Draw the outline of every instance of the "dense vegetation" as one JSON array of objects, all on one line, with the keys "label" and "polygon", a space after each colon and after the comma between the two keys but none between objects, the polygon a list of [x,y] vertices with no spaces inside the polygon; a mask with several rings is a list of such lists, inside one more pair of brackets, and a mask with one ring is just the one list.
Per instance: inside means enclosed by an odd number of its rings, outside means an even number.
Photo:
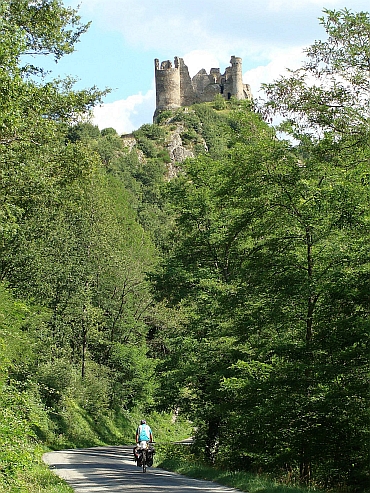
[{"label": "dense vegetation", "polygon": [[[111,128],[100,130],[88,122],[89,110],[105,95],[97,89],[74,92],[72,80],[45,82],[41,68],[29,63],[29,55],[49,54],[57,59],[71,51],[86,27],[73,9],[65,8],[60,0],[37,2],[2,0],[0,64],[1,255],[0,312],[0,491],[31,491],[30,478],[44,447],[69,447],[128,442],[140,412],[151,413],[159,435],[171,412],[190,419],[197,431],[193,454],[220,468],[272,474],[277,479],[328,488],[347,486],[364,491],[369,481],[369,210],[369,60],[370,20],[367,13],[325,11],[321,20],[329,37],[307,49],[308,62],[301,70],[266,87],[267,101],[256,104],[221,100],[161,114],[156,124],[144,126],[123,139]],[[168,150],[175,134],[195,157],[175,163]],[[264,121],[276,113],[285,117],[278,134]],[[179,436],[186,427],[180,421],[165,433],[167,439]],[[50,482],[43,491],[54,491]]]}]

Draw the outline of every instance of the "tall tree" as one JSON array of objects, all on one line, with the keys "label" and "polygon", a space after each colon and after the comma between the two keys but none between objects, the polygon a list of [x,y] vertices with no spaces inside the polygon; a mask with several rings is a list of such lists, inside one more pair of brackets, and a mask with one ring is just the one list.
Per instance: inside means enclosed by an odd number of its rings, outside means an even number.
[{"label": "tall tree", "polygon": [[[1,279],[7,280],[18,296],[35,300],[50,310],[49,334],[44,331],[45,343],[38,356],[40,364],[60,358],[79,367],[82,376],[98,362],[106,374],[110,371],[111,382],[125,382],[127,392],[121,392],[116,404],[120,406],[146,398],[144,389],[152,371],[150,364],[145,367],[146,347],[144,318],[151,303],[143,273],[153,261],[153,247],[145,232],[137,223],[123,183],[107,177],[96,149],[96,139],[102,138],[97,128],[85,126],[95,131],[79,137],[77,121],[89,117],[89,111],[105,94],[95,88],[74,92],[72,80],[44,82],[41,62],[31,65],[23,55],[52,55],[56,60],[72,51],[80,36],[89,26],[82,24],[76,10],[64,6],[60,0],[25,1],[17,2],[3,0],[0,6],[2,36],[0,77],[3,89],[0,96],[1,117],[0,142],[2,149],[0,160],[1,172]],[[125,365],[123,355],[131,352],[131,356],[136,350],[137,358],[127,358]],[[136,373],[142,377],[135,383],[127,384]],[[140,365],[140,371],[135,371],[135,364]]]},{"label": "tall tree", "polygon": [[[305,209],[295,206],[297,219],[306,223],[306,267],[308,286],[307,313],[305,320],[306,353],[313,363],[307,361],[305,373],[308,399],[312,406],[312,387],[326,389],[325,395],[314,399],[336,409],[336,419],[332,416],[325,428],[337,430],[328,437],[328,456],[323,460],[331,465],[333,470],[340,470],[347,478],[364,473],[366,443],[368,439],[369,421],[365,374],[369,364],[366,354],[369,338],[369,328],[366,322],[369,306],[363,295],[366,283],[363,273],[369,270],[369,258],[363,247],[368,240],[368,213],[369,209],[368,172],[369,147],[367,138],[370,100],[368,43],[370,36],[370,15],[364,12],[356,13],[344,9],[339,11],[325,10],[321,22],[328,35],[327,40],[315,42],[307,51],[308,61],[300,70],[265,87],[269,98],[266,107],[287,117],[281,128],[296,139],[298,150],[304,158],[304,168],[310,172],[305,185],[310,194],[304,196]],[[311,455],[319,454],[320,444],[315,445],[307,438],[302,448],[301,476],[310,475]],[[321,419],[305,420],[313,430],[324,424],[322,404]],[[346,420],[348,406],[356,406],[350,420]],[[342,438],[338,442],[333,436]]]},{"label": "tall tree", "polygon": [[[200,434],[219,446],[218,460],[233,457],[235,443],[249,462],[281,467],[285,464],[304,482],[322,481],[328,484],[360,482],[369,474],[367,441],[369,436],[368,387],[366,376],[369,370],[368,349],[369,339],[368,302],[364,297],[369,261],[365,246],[368,241],[368,214],[369,208],[368,171],[367,74],[360,48],[369,35],[368,15],[327,11],[328,42],[319,42],[309,49],[310,62],[300,71],[267,87],[268,100],[265,109],[279,111],[290,116],[281,127],[295,139],[294,144],[277,140],[271,131],[257,123],[256,116],[239,112],[231,123],[234,134],[228,157],[218,161],[199,159],[187,165],[178,187],[174,182],[172,199],[178,207],[177,237],[156,287],[172,302],[189,308],[183,335],[184,347],[193,347],[189,362],[199,365],[198,375],[183,381],[182,392],[201,418]],[[227,397],[227,404],[220,408],[221,396]],[[318,85],[312,84],[312,75],[318,75]],[[183,358],[175,351],[175,357],[186,366]],[[225,348],[221,358],[217,350],[219,346]],[[169,376],[177,371],[169,365]],[[350,57],[353,49],[359,59]],[[245,431],[235,436],[234,429]]]}]

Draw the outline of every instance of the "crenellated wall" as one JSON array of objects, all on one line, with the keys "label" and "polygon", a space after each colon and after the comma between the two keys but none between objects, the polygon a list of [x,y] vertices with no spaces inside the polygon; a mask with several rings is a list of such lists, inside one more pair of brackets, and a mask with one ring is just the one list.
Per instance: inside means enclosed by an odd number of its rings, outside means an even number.
[{"label": "crenellated wall", "polygon": [[224,74],[221,73],[219,68],[211,68],[209,75],[203,68],[191,79],[188,69],[182,58],[175,57],[173,65],[170,60],[163,61],[160,65],[158,59],[155,59],[156,103],[156,109],[154,114],[154,118],[162,111],[168,109],[175,109],[181,106],[189,106],[195,103],[213,101],[217,94],[221,94],[226,99],[230,99],[233,95],[238,99],[251,99],[252,97],[249,84],[243,84],[242,73],[242,59],[239,57],[232,56],[230,62],[231,66],[227,67]]}]

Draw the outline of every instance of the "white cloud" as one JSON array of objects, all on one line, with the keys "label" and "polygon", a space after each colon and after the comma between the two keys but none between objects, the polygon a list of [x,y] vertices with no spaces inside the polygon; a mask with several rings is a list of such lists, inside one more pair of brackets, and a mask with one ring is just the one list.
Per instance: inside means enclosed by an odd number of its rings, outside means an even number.
[{"label": "white cloud", "polygon": [[219,67],[219,62],[215,55],[205,50],[194,50],[184,55],[184,61],[188,68],[190,76],[193,77],[197,73],[203,68],[209,72],[211,68],[215,67]]},{"label": "white cloud", "polygon": [[[228,0],[227,5],[221,0],[189,0],[180,4],[173,0],[105,0],[104,4],[96,0],[84,0],[82,8],[85,15],[95,17],[94,22],[107,29],[121,32],[128,44],[141,50],[150,50],[154,48],[159,51],[170,50],[171,54],[181,56],[187,52],[201,49],[214,52],[219,58],[229,57],[231,50],[241,56],[258,51],[274,37],[276,45],[281,37],[294,36],[295,26],[287,14],[287,5],[279,9],[279,18],[268,7],[270,0],[262,0],[256,4],[255,0]],[[275,30],[270,27],[275,22]]]},{"label": "white cloud", "polygon": [[[102,0],[83,0],[81,8],[86,15],[96,17],[95,21],[108,29],[122,32],[127,42],[142,49],[170,49],[174,52],[181,51],[182,53],[199,48],[208,49],[212,46],[233,45],[237,48],[244,43],[252,44],[274,40],[278,44],[282,38],[293,41],[308,33],[305,30],[307,22],[316,22],[324,7],[341,8],[345,5],[352,10],[366,9],[368,0],[258,0],[230,0],[226,3],[222,0],[189,0],[182,2],[171,0]],[[257,41],[258,33],[262,34],[262,40]],[[77,4],[78,0],[69,0]]]},{"label": "white cloud", "polygon": [[105,128],[112,127],[120,134],[130,133],[144,122],[150,122],[155,108],[155,95],[153,90],[149,90],[144,96],[140,93],[135,95],[130,96],[126,99],[116,101],[112,103],[104,104],[94,109],[93,123],[98,126],[100,130]]},{"label": "white cloud", "polygon": [[257,98],[262,83],[270,83],[283,75],[287,75],[287,69],[295,70],[302,66],[302,61],[305,59],[303,51],[304,47],[295,47],[284,50],[274,50],[267,56],[271,61],[265,65],[261,65],[248,71],[243,74],[243,78],[244,82],[250,84],[253,96]]},{"label": "white cloud", "polygon": [[[167,58],[176,56],[185,57],[184,53],[195,53],[201,50],[212,53],[222,66],[227,65],[231,55],[241,56],[245,62],[249,60],[249,67],[270,61],[263,58],[263,52],[272,47],[285,48],[311,44],[316,39],[326,35],[317,18],[322,15],[323,7],[336,8],[348,7],[353,10],[362,10],[367,8],[368,0],[258,0],[229,0],[225,4],[224,0],[188,0],[184,3],[173,0],[100,0],[82,0],[81,12],[87,19],[92,18],[102,31],[119,32],[122,36],[122,45],[138,53],[157,52],[158,58],[163,56]],[[73,5],[77,6],[80,0],[68,0]],[[191,63],[187,60],[190,69]]]},{"label": "white cloud", "polygon": [[[282,75],[286,75],[288,69],[294,70],[302,66],[305,56],[303,51],[305,46],[299,47],[292,47],[284,49],[272,49],[260,52],[261,57],[265,60],[265,63],[244,72],[243,77],[244,82],[251,85],[252,93],[256,96],[262,83],[269,83],[278,78]],[[220,64],[218,58],[211,52],[204,50],[194,50],[184,55],[184,61],[188,68],[191,78],[203,67],[208,73],[212,67],[220,68],[223,73],[229,64],[230,55],[227,55],[228,61]]]}]

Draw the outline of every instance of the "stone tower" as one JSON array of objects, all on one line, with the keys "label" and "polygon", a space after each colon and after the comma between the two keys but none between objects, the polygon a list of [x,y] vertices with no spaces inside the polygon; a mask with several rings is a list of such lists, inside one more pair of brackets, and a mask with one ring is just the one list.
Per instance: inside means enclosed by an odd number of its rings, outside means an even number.
[{"label": "stone tower", "polygon": [[161,67],[159,67],[159,60],[155,59],[155,69],[156,91],[156,110],[160,111],[164,109],[175,109],[181,106],[180,83],[180,78],[179,61],[177,57],[174,60],[174,68],[169,60],[162,62]]},{"label": "stone tower", "polygon": [[252,97],[249,85],[243,83],[242,76],[242,59],[239,57],[232,56],[230,62],[231,66],[226,68],[225,74],[222,75],[219,68],[212,68],[209,75],[203,68],[191,79],[188,69],[182,58],[174,57],[174,65],[170,60],[163,61],[160,65],[158,59],[155,59],[156,104],[156,109],[154,115],[154,120],[161,111],[170,109],[171,110],[184,106],[189,106],[196,103],[213,101],[217,94],[221,94],[226,99],[230,99],[233,95],[238,99],[251,99]]},{"label": "stone tower", "polygon": [[244,90],[242,76],[242,59],[239,57],[232,56],[230,61],[231,65],[232,83],[232,94],[238,99],[244,99]]}]

